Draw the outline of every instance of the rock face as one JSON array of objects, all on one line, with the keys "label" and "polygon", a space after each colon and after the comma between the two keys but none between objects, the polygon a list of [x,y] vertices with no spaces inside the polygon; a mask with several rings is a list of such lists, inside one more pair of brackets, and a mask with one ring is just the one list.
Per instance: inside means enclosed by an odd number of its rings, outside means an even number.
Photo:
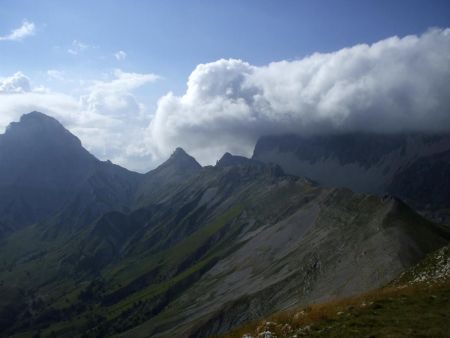
[{"label": "rock face", "polygon": [[271,136],[261,138],[255,147],[253,158],[268,163],[277,163],[288,173],[308,177],[322,185],[333,187],[345,187],[357,192],[380,194],[391,193],[405,200],[414,207],[420,210],[431,208],[435,209],[448,208],[450,204],[448,196],[448,178],[448,164],[450,160],[450,135],[406,134],[342,134],[336,135],[303,137],[295,135]]},{"label": "rock face", "polygon": [[450,149],[442,152],[419,158],[413,162],[403,170],[397,172],[386,189],[391,193],[400,196],[418,208],[439,209],[449,208],[450,202]]},{"label": "rock face", "polygon": [[390,284],[394,285],[417,284],[423,283],[444,282],[450,278],[450,246],[446,246],[426,256],[426,258],[419,262],[419,264],[413,266],[405,271]]}]

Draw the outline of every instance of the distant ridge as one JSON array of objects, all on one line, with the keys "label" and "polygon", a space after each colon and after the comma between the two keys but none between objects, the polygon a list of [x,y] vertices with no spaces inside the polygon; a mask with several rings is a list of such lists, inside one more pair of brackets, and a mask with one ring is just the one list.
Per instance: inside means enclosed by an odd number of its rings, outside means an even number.
[{"label": "distant ridge", "polygon": [[448,193],[450,189],[449,171],[450,155],[450,133],[439,134],[417,133],[389,134],[350,133],[344,134],[313,136],[306,137],[299,135],[278,135],[262,137],[257,143],[252,158],[267,163],[277,163],[288,173],[307,177],[326,187],[346,187],[358,192],[381,194],[393,194],[405,200],[411,206],[438,221],[450,223],[450,199]]}]

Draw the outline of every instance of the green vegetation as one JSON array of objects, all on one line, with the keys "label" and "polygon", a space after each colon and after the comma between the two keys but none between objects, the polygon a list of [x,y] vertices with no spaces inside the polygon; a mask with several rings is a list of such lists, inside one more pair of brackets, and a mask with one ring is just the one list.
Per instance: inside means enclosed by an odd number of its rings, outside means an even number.
[{"label": "green vegetation", "polygon": [[[67,293],[62,297],[41,299],[41,307],[32,310],[30,320],[21,319],[23,329],[20,335],[26,337],[31,337],[38,333],[42,336],[65,336],[69,337],[86,336],[93,337],[120,332],[133,327],[143,322],[165,310],[166,305],[194,282],[206,271],[211,267],[224,252],[224,247],[219,243],[226,241],[227,236],[218,236],[214,243],[209,244],[212,238],[226,226],[230,227],[244,209],[244,204],[237,204],[222,214],[214,217],[213,221],[203,226],[168,249],[148,258],[142,257],[139,266],[140,274],[131,275],[122,271],[119,275],[124,277],[116,288],[106,284],[105,279],[97,278],[89,282],[82,283],[77,287],[61,279],[52,283],[52,295]],[[151,276],[158,281],[127,290],[127,285],[131,285],[145,273],[159,267],[159,274],[164,273],[167,277]],[[40,268],[48,272],[40,263],[41,259],[30,259],[30,263],[20,265],[21,270],[33,263],[29,270],[34,271]],[[121,296],[108,305],[104,303],[115,291],[124,291]],[[58,256],[58,250],[53,250],[52,256],[56,265],[65,256]],[[16,312],[20,313],[25,305],[17,300],[13,299],[19,306]],[[4,325],[11,325],[14,318],[10,319]],[[26,322],[30,322],[28,332],[26,328]],[[134,261],[140,257],[133,257]],[[15,274],[19,272],[12,270]]]},{"label": "green vegetation", "polygon": [[268,330],[279,338],[288,337],[350,337],[450,337],[450,244],[428,255],[416,265],[408,269],[385,287],[351,297],[289,310],[275,314],[262,321],[250,323],[220,337],[239,338],[246,334],[256,336],[263,331]]},{"label": "green vegetation", "polygon": [[245,334],[257,337],[259,333],[268,330],[279,338],[290,337],[359,337],[450,337],[450,279],[430,284],[419,284],[400,287],[390,287],[377,290],[361,295],[340,300],[319,304],[275,314],[262,321],[255,322],[244,326],[232,332],[219,336],[230,338],[240,338]]}]

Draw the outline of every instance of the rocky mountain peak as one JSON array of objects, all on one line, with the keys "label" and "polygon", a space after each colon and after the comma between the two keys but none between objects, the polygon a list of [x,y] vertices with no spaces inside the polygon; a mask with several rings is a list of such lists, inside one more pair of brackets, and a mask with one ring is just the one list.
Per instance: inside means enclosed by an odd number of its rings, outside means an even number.
[{"label": "rocky mountain peak", "polygon": [[243,156],[233,155],[228,152],[226,152],[222,157],[221,159],[217,161],[216,166],[217,167],[221,168],[230,166],[241,165],[251,164],[256,162],[258,162],[247,158]]},{"label": "rocky mountain peak", "polygon": [[177,147],[171,155],[170,158],[177,158],[190,157],[183,148],[179,147]]},{"label": "rocky mountain peak", "polygon": [[60,123],[55,119],[45,114],[35,111],[22,115],[19,122],[12,122],[7,128],[5,134],[1,135],[4,142],[8,142],[16,145],[21,144],[27,147],[34,148],[42,147],[46,149],[56,147],[69,147],[78,151],[81,151],[82,147],[81,142],[76,136],[72,134]]},{"label": "rocky mountain peak", "polygon": [[6,133],[11,133],[23,131],[47,131],[56,131],[65,130],[65,128],[55,119],[47,115],[36,111],[26,114],[22,115],[19,122],[12,122],[8,127]]},{"label": "rocky mountain peak", "polygon": [[56,119],[43,113],[36,111],[32,111],[32,112],[25,114],[21,115],[20,122],[23,123],[41,123],[39,124],[47,123],[51,123],[55,125],[62,126]]},{"label": "rocky mountain peak", "polygon": [[22,116],[18,122],[11,123],[4,134],[0,135],[0,223],[9,224],[13,229],[42,220],[60,208],[72,198],[80,185],[94,172],[100,162],[82,146],[80,140],[66,129],[55,119],[39,112],[33,112]]},{"label": "rocky mountain peak", "polygon": [[195,160],[195,158],[186,153],[185,150],[178,146],[171,155],[167,161],[166,161],[154,170],[157,171],[166,170],[170,169],[170,171],[175,170],[175,171],[192,172],[200,170],[202,168],[200,164]]}]

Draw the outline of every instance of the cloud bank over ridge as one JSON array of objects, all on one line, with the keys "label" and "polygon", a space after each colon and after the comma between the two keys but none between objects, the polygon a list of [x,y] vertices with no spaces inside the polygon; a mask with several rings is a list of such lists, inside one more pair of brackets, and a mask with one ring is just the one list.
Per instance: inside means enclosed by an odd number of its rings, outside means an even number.
[{"label": "cloud bank over ridge", "polygon": [[[450,127],[450,29],[433,29],[419,36],[392,37],[370,45],[362,44],[329,53],[317,53],[298,60],[274,62],[260,67],[237,59],[220,60],[198,65],[189,76],[185,93],[179,96],[169,93],[160,98],[154,112],[137,98],[135,91],[161,78],[157,75],[134,73],[115,70],[99,80],[82,81],[70,94],[35,85],[29,77],[19,71],[10,76],[0,78],[0,132],[12,121],[19,119],[20,115],[35,110],[54,116],[79,137],[88,149],[102,159],[107,159],[134,170],[147,171],[162,162],[178,146],[182,146],[203,164],[213,164],[225,151],[250,156],[258,138],[264,135],[288,133],[315,134],[354,131],[385,133],[407,131],[448,131]],[[52,69],[44,73],[47,78],[68,83],[72,80],[66,72]]]},{"label": "cloud bank over ridge", "polygon": [[250,155],[256,140],[262,135],[278,133],[298,133],[309,134],[354,131],[382,132],[419,131],[442,131],[450,128],[450,29],[432,29],[420,36],[392,37],[370,45],[362,44],[330,53],[317,53],[299,60],[274,62],[260,68],[239,60],[224,60],[198,65],[188,78],[186,94],[179,96],[169,93],[159,100],[157,110],[149,128],[150,142],[153,147],[153,152],[166,155],[176,146],[181,145],[204,163],[212,163],[226,151]]}]

